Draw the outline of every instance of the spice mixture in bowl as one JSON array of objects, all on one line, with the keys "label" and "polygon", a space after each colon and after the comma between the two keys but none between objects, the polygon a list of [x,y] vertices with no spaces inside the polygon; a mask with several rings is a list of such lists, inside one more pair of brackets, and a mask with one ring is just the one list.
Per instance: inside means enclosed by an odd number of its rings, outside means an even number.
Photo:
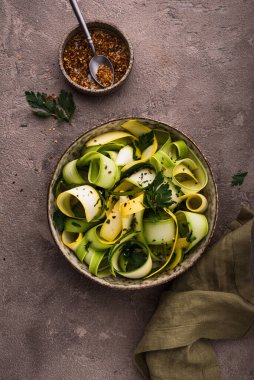
[{"label": "spice mixture in bowl", "polygon": [[98,72],[98,79],[105,87],[103,90],[92,78],[89,71],[89,63],[93,56],[92,51],[84,34],[78,26],[68,35],[60,49],[60,66],[65,77],[77,89],[85,93],[94,94],[101,94],[111,92],[124,82],[128,75],[131,69],[133,61],[133,51],[130,43],[126,37],[116,28],[110,25],[98,22],[88,23],[89,30],[94,43],[95,49],[97,54],[106,56],[112,62],[114,69],[114,84],[110,86],[112,82],[112,74],[109,68],[104,65],[100,65]]}]

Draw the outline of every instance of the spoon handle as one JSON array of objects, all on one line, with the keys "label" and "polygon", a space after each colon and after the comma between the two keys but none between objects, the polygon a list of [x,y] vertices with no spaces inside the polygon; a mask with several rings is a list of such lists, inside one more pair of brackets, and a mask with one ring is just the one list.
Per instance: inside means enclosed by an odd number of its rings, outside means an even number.
[{"label": "spoon handle", "polygon": [[86,24],[83,17],[81,13],[78,5],[76,0],[70,0],[70,3],[77,19],[87,38],[89,44],[91,48],[94,55],[96,55],[96,53],[92,39]]}]

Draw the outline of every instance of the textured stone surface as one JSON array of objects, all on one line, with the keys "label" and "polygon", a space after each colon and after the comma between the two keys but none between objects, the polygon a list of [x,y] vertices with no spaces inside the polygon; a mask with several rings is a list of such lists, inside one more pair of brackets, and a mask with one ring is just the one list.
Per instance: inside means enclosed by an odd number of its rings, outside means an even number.
[{"label": "textured stone surface", "polygon": [[[111,96],[96,100],[74,93],[77,109],[72,126],[58,123],[54,120],[38,120],[29,111],[23,95],[27,89],[56,93],[62,88],[70,89],[61,76],[57,61],[58,48],[67,30],[76,24],[67,0],[52,1],[2,0],[0,4],[1,51],[0,56],[1,137],[0,141],[1,163],[1,186],[3,197],[0,205],[1,219],[1,300],[0,377],[6,380],[65,380],[69,379],[124,380],[140,380],[132,362],[132,352],[157,304],[161,288],[136,292],[121,292],[103,288],[83,278],[64,261],[52,241],[47,224],[46,205],[47,189],[56,161],[73,140],[94,125],[121,116],[149,116],[172,124],[194,139],[210,161],[217,180],[220,200],[219,217],[215,238],[219,237],[229,221],[236,216],[241,204],[254,207],[253,181],[254,151],[253,121],[254,117],[253,97],[254,11],[254,0],[175,1],[153,0],[100,1],[78,1],[88,20],[99,19],[114,23],[127,33],[133,42],[135,58],[133,72],[124,87]],[[223,380],[254,379],[253,339],[216,343]],[[241,189],[230,187],[231,176],[239,170],[250,171]]]}]

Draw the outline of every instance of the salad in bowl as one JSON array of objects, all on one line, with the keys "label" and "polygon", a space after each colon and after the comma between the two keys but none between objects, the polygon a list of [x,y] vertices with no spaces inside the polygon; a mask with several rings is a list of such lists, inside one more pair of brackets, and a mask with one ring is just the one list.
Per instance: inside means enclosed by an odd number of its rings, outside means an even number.
[{"label": "salad in bowl", "polygon": [[217,213],[217,193],[211,170],[206,160],[193,142],[181,133],[162,123],[144,119],[123,119],[107,123],[90,131],[74,142],[61,159],[56,169],[49,191],[49,221],[52,233],[59,247],[67,259],[80,271],[98,282],[113,287],[132,289],[151,286],[168,281],[191,266],[201,254],[208,243],[214,229]]}]

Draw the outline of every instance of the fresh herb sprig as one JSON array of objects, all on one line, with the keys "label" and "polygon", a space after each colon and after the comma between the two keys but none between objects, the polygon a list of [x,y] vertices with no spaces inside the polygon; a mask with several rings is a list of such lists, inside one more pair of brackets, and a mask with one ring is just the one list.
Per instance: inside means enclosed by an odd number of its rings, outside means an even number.
[{"label": "fresh herb sprig", "polygon": [[143,203],[145,207],[150,208],[155,212],[162,208],[167,207],[168,207],[174,203],[172,200],[172,191],[169,186],[169,184],[164,182],[164,177],[161,171],[156,176],[153,182],[146,187],[144,197]]},{"label": "fresh herb sprig", "polygon": [[70,122],[76,108],[73,98],[72,94],[62,90],[61,91],[58,97],[54,96],[49,96],[45,93],[36,92],[30,91],[26,91],[25,94],[27,102],[31,106],[33,113],[40,117],[46,118],[51,116],[59,120]]},{"label": "fresh herb sprig", "polygon": [[145,149],[152,145],[154,140],[154,133],[155,132],[151,131],[150,132],[140,135],[138,140],[136,141],[136,145],[142,153]]},{"label": "fresh herb sprig", "polygon": [[231,186],[241,186],[243,184],[244,180],[248,173],[249,172],[240,172],[232,176]]}]

